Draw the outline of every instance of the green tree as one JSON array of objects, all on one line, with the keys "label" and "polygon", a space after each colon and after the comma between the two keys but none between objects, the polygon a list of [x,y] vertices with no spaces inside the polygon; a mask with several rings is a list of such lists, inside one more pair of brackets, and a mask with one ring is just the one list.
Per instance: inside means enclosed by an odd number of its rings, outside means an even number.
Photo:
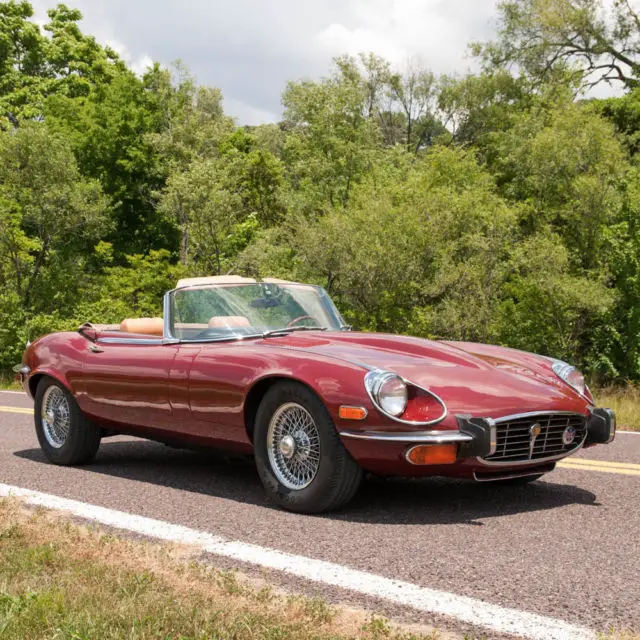
[{"label": "green tree", "polygon": [[505,70],[498,70],[490,73],[486,72],[476,75],[468,75],[462,78],[451,76],[443,76],[439,82],[438,105],[444,122],[450,131],[456,144],[473,145],[486,153],[488,138],[496,132],[509,130],[521,115],[522,111],[530,107],[531,97],[524,83]]},{"label": "green tree", "polygon": [[82,14],[61,4],[48,11],[49,21],[44,28],[49,35],[43,34],[39,26],[32,21],[33,9],[30,2],[11,0],[0,4],[0,116],[5,122],[5,126],[18,126],[20,122],[41,117],[46,98],[51,95],[65,95],[69,97],[86,96],[94,85],[108,83],[113,75],[123,71],[125,66],[112,49],[99,45],[93,37],[82,34],[78,26]]},{"label": "green tree", "polygon": [[640,16],[629,0],[616,0],[606,4],[601,0],[502,0],[498,5],[499,18],[498,41],[472,45],[473,52],[482,56],[487,65],[501,67],[515,64],[531,77],[540,81],[552,78],[558,68],[574,70],[584,88],[603,82],[620,85],[628,89],[637,87],[640,69]]},{"label": "green tree", "polygon": [[[263,235],[259,251],[247,250],[245,266],[252,272],[267,276],[267,270],[280,275],[323,283],[337,300],[351,322],[361,329],[408,332],[418,335],[434,335],[463,338],[490,338],[493,334],[491,315],[507,268],[500,263],[508,257],[515,214],[496,193],[490,175],[480,167],[472,153],[436,146],[417,162],[412,153],[389,151],[387,162],[378,164],[374,172],[355,189],[347,208],[331,211],[313,223],[299,216],[277,237],[271,232],[266,243]],[[469,313],[469,300],[473,300],[473,313]]]},{"label": "green tree", "polygon": [[626,170],[626,156],[610,124],[590,110],[573,104],[548,107],[543,106],[523,115],[510,130],[496,138],[494,170],[503,193],[510,199],[525,204],[521,223],[528,234],[542,233],[548,226],[561,236],[570,253],[572,266],[586,270],[597,269],[603,265],[602,245],[604,228],[615,220],[621,205],[619,191],[620,181]]},{"label": "green tree", "polygon": [[112,232],[108,238],[120,260],[125,255],[161,248],[173,249],[177,243],[175,231],[155,210],[153,194],[164,185],[164,173],[159,155],[148,138],[163,128],[162,115],[155,97],[147,88],[145,82],[126,69],[112,78],[109,84],[94,85],[88,96],[80,99],[58,94],[49,97],[45,103],[44,112],[47,125],[69,140],[82,173],[89,178],[98,180],[112,202]]},{"label": "green tree", "polygon": [[23,306],[27,308],[34,304],[38,305],[40,283],[46,268],[74,261],[77,253],[87,252],[93,244],[107,229],[107,202],[97,181],[82,180],[70,147],[63,138],[48,131],[44,125],[26,125],[13,133],[0,136],[0,225],[4,232],[2,244],[11,265],[5,274],[6,281],[17,294]]},{"label": "green tree", "polygon": [[638,168],[634,166],[626,174],[622,191],[622,206],[615,223],[603,229],[603,252],[608,258],[610,289],[613,301],[603,322],[596,328],[589,355],[590,369],[603,380],[640,380],[640,190],[640,177]]},{"label": "green tree", "polygon": [[288,178],[296,195],[295,204],[306,214],[316,215],[323,212],[328,207],[342,207],[348,204],[353,188],[371,169],[379,143],[379,130],[375,122],[366,115],[367,99],[359,77],[341,73],[339,68],[333,75],[319,82],[306,81],[288,84],[283,96],[284,116],[289,132],[286,139],[283,157],[288,169]]},{"label": "green tree", "polygon": [[586,365],[593,373],[592,348],[594,337],[611,308],[614,297],[603,278],[576,275],[571,265],[570,254],[559,237],[547,230],[526,237],[515,246],[509,264],[509,272],[505,282],[496,316],[497,334],[499,341],[512,347],[568,360]]},{"label": "green tree", "polygon": [[434,136],[444,131],[438,120],[436,113],[438,102],[437,86],[435,75],[430,71],[423,68],[414,60],[410,60],[407,64],[404,74],[394,74],[389,83],[391,95],[399,106],[404,117],[406,134],[405,143],[408,149],[416,152],[426,144],[433,141]]},{"label": "green tree", "polygon": [[144,137],[158,153],[165,175],[186,170],[193,160],[217,157],[219,142],[235,130],[232,119],[224,115],[222,104],[222,95],[219,89],[214,87],[199,86],[182,63],[178,61],[169,70],[157,64],[144,76],[144,85],[149,93],[154,111],[158,113],[160,118],[160,126],[156,131],[150,132]]},{"label": "green tree", "polygon": [[197,270],[209,274],[222,274],[225,266],[228,266],[226,249],[234,226],[239,222],[242,209],[242,200],[240,196],[226,189],[218,164],[213,160],[199,160],[193,162],[187,171],[170,176],[160,202],[160,210],[177,222],[181,235],[181,262],[185,265],[195,266]]}]

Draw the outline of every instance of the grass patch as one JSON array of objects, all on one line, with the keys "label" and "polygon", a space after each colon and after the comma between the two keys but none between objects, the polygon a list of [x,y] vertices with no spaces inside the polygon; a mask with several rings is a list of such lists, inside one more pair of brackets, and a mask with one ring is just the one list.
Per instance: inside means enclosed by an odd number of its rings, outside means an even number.
[{"label": "grass patch", "polygon": [[624,387],[607,387],[594,390],[594,396],[597,406],[610,408],[614,410],[616,414],[618,428],[636,431],[640,431],[640,387],[631,385]]},{"label": "grass patch", "polygon": [[340,640],[344,638],[360,638],[368,640],[399,640],[444,638],[434,630],[422,628],[401,629],[390,625],[388,620],[358,610],[333,607],[323,600],[283,594],[234,572],[220,571],[194,561],[193,550],[177,546],[125,539],[91,528],[72,524],[53,512],[25,510],[16,500],[1,500],[0,505],[0,637],[4,640],[19,640],[40,638],[137,640],[158,639],[202,640],[209,638],[224,640]]},{"label": "grass patch", "polygon": [[9,390],[22,391],[23,389],[20,383],[17,382],[13,376],[5,375],[0,373],[0,390]]}]

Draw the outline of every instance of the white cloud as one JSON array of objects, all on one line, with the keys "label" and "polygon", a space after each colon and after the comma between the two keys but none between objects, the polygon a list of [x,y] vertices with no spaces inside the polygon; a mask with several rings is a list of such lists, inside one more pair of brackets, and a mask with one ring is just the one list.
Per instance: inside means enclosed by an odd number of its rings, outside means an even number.
[{"label": "white cloud", "polygon": [[335,22],[318,34],[318,43],[334,55],[346,52],[352,54],[362,51],[372,51],[386,58],[396,67],[402,67],[408,59],[419,58],[434,72],[465,72],[472,62],[466,58],[468,42],[474,39],[481,39],[490,33],[489,21],[494,12],[493,0],[479,0],[473,3],[460,0],[367,0],[351,0],[350,4],[353,27]]},{"label": "white cloud", "polygon": [[341,24],[332,24],[317,35],[318,44],[333,56],[343,54],[356,55],[360,52],[373,52],[387,59],[392,63],[398,64],[407,57],[407,50],[396,45],[387,36],[368,29],[358,27],[354,29],[350,29]]},{"label": "white cloud", "polygon": [[130,63],[131,68],[137,75],[142,76],[149,68],[153,66],[153,60],[148,54],[144,54],[138,57]]},{"label": "white cloud", "polygon": [[279,117],[279,113],[261,109],[232,98],[224,98],[224,108],[225,112],[233,116],[239,123],[253,126],[270,123],[277,121]]},{"label": "white cloud", "polygon": [[114,50],[128,65],[135,74],[142,76],[153,64],[153,59],[147,54],[143,54],[133,57],[127,46],[121,42],[111,39],[106,39],[101,42]]},{"label": "white cloud", "polygon": [[[222,88],[227,112],[243,124],[277,119],[281,111],[280,98],[287,81],[303,77],[316,78],[328,73],[331,58],[339,54],[372,51],[387,58],[398,68],[409,58],[418,58],[435,72],[466,71],[472,62],[466,58],[467,43],[473,39],[483,39],[491,34],[490,19],[495,13],[494,0],[304,0],[188,0],[66,0],[67,5],[81,9],[84,16],[82,29],[104,43],[110,42],[138,74],[154,59],[166,65],[180,58],[202,83]],[[58,0],[33,0],[38,20],[46,19],[46,8],[54,6]]]}]

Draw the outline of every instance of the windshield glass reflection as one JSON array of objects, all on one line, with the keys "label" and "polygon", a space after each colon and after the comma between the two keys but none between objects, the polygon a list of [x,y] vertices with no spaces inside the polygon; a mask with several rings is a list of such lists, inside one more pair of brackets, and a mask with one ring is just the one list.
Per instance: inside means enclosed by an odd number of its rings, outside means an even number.
[{"label": "windshield glass reflection", "polygon": [[344,321],[322,287],[303,284],[289,284],[255,283],[256,284],[195,286],[177,290],[172,293],[170,323],[172,336],[181,340],[197,341],[261,335],[268,332],[303,330],[339,330],[345,328]]}]

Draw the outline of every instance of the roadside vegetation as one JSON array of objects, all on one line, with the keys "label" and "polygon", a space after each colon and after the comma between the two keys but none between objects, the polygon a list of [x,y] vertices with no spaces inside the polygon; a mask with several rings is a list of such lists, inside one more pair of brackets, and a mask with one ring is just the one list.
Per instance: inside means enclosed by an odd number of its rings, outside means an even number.
[{"label": "roadside vegetation", "polygon": [[359,638],[366,640],[435,640],[451,637],[422,629],[401,630],[391,625],[385,618],[357,610],[333,607],[323,600],[277,593],[268,586],[252,583],[231,572],[217,570],[193,561],[188,549],[123,539],[100,530],[70,523],[61,516],[40,511],[25,511],[17,501],[0,500],[0,636],[5,640],[48,638],[75,639],[87,638],[144,640],[162,638],[207,639],[332,640]]},{"label": "roadside vegetation", "polygon": [[625,386],[615,387],[613,386],[600,389],[594,391],[596,401],[599,406],[607,407],[615,410],[618,428],[626,430],[640,431],[640,387]]},{"label": "roadside vegetation", "polygon": [[21,391],[22,387],[18,381],[16,380],[14,375],[6,374],[8,375],[0,375],[0,390]]},{"label": "roadside vegetation", "polygon": [[[640,87],[640,19],[628,2],[603,3],[598,0],[504,0],[496,5],[498,30],[495,41],[471,45],[481,69],[476,75],[438,76],[414,60],[397,69],[375,54],[338,57],[321,80],[293,80],[284,87],[282,122],[254,127],[238,126],[224,111],[220,90],[198,84],[183,66],[154,65],[137,77],[113,50],[80,31],[80,12],[58,4],[44,27],[35,22],[28,1],[0,2],[0,358],[0,372],[19,362],[26,341],[53,330],[75,328],[83,321],[116,322],[127,316],[161,314],[161,294],[181,276],[229,273],[303,280],[324,284],[354,328],[496,343],[563,358],[581,367],[596,386],[640,382]],[[619,89],[619,98],[590,99],[587,89],[605,83]]]}]

